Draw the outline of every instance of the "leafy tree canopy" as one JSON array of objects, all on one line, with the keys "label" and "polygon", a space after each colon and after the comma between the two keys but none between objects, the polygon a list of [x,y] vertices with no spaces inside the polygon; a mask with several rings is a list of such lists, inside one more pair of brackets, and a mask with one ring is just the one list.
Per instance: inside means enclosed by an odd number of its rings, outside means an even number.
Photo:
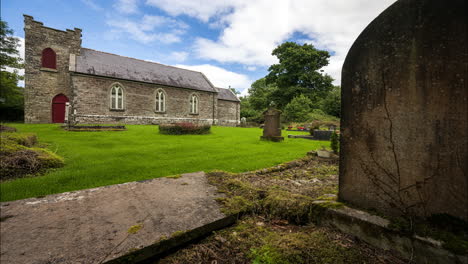
[{"label": "leafy tree canopy", "polygon": [[321,68],[328,65],[330,54],[326,51],[316,49],[312,44],[306,44],[300,45],[293,42],[285,42],[273,50],[272,54],[278,58],[279,63],[272,65],[268,68],[269,73],[265,78],[267,84],[274,84],[279,88],[273,93],[273,97],[281,109],[295,97],[303,94],[308,97],[314,102],[317,102],[327,94],[333,87],[332,83],[333,79],[328,74],[323,74]]},{"label": "leafy tree canopy", "polygon": [[17,69],[23,68],[22,60],[19,56],[19,51],[16,49],[19,45],[19,39],[13,36],[13,30],[9,29],[6,22],[0,20],[0,66],[1,70],[4,70],[6,66]]},{"label": "leafy tree canopy", "polygon": [[341,113],[341,87],[339,86],[335,86],[322,101],[321,104],[321,109],[325,111],[328,114],[336,117],[340,117]]},{"label": "leafy tree canopy", "polygon": [[235,95],[239,95],[241,93],[234,88],[229,87],[229,91],[230,89]]},{"label": "leafy tree canopy", "polygon": [[[10,120],[12,121],[21,119],[23,116],[23,89],[17,85],[19,80],[24,78],[18,74],[18,69],[23,68],[22,60],[19,56],[19,52],[17,48],[19,45],[19,39],[13,36],[13,31],[9,29],[7,23],[3,21],[0,21],[0,120]],[[7,67],[9,68],[7,72]]]},{"label": "leafy tree canopy", "polygon": [[302,122],[307,121],[308,117],[308,115],[312,110],[312,101],[307,97],[302,94],[298,96],[293,98],[290,103],[287,104],[284,109],[284,115],[286,119],[286,120],[291,121]]},{"label": "leafy tree canopy", "polygon": [[256,110],[261,111],[265,110],[270,105],[271,101],[274,101],[274,98],[271,97],[271,94],[278,88],[274,85],[268,85],[266,82],[265,78],[262,78],[254,82],[249,90],[249,102],[251,107]]}]

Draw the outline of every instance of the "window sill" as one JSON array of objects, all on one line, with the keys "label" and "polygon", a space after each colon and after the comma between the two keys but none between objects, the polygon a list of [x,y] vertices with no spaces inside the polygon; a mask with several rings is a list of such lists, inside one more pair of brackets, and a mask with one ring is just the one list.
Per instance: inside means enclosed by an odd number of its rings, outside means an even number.
[{"label": "window sill", "polygon": [[42,67],[39,69],[42,71],[53,72],[57,73],[59,71],[56,69],[50,68],[46,68]]},{"label": "window sill", "polygon": [[125,112],[125,109],[109,109],[110,111],[117,112]]}]

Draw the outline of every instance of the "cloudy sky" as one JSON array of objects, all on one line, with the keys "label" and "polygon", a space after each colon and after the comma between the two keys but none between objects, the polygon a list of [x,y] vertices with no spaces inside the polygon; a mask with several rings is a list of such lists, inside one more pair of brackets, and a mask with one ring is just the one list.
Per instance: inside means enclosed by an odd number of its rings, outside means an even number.
[{"label": "cloudy sky", "polygon": [[339,85],[342,65],[349,48],[359,34],[375,17],[396,0],[2,0],[1,16],[15,32],[16,37],[24,38],[22,13],[31,15],[46,26],[61,29],[83,28],[83,47],[190,69],[203,72],[216,86],[223,87],[230,86],[245,94],[252,82],[266,75],[269,66],[277,62],[271,53],[276,46],[286,41],[294,41],[298,43],[311,43],[318,48],[328,50],[332,55],[329,65],[324,70],[335,79],[335,84]]}]

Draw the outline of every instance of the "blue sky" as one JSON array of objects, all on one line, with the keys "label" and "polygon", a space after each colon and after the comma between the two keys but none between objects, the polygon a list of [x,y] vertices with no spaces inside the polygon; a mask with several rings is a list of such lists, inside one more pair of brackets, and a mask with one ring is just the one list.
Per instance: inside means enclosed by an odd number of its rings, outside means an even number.
[{"label": "blue sky", "polygon": [[331,52],[330,64],[324,70],[335,79],[335,85],[340,83],[341,67],[347,52],[358,34],[378,15],[395,0],[288,0],[43,0],[1,0],[1,19],[7,22],[18,37],[24,38],[23,14],[31,15],[46,26],[63,30],[77,28],[83,29],[82,46],[88,48],[195,70],[205,73],[216,86],[223,87],[230,86],[245,94],[251,83],[267,74],[268,67],[277,61],[270,53],[275,47],[285,41],[295,41],[299,43],[312,43],[317,47]]}]

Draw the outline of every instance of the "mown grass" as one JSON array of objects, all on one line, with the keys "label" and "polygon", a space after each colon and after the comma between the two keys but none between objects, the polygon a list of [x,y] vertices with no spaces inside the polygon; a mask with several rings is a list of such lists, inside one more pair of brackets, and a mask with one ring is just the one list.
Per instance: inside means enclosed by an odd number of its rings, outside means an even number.
[{"label": "mown grass", "polygon": [[75,132],[65,131],[57,125],[51,124],[5,124],[17,128],[19,132],[32,132],[37,134],[39,142],[48,144],[48,148],[65,159],[65,167],[51,170],[45,174],[37,177],[24,178],[0,183],[0,195],[1,201],[6,201],[114,184],[148,179],[197,171],[223,170],[230,172],[243,172],[273,166],[277,164],[303,157],[307,151],[325,146],[329,147],[329,142],[287,138],[287,134],[305,134],[301,132],[295,132],[283,131],[285,142],[277,143],[258,140],[263,130],[255,128],[212,127],[212,133],[208,135],[189,135],[179,136],[158,134],[158,126],[128,125],[127,131]]}]

